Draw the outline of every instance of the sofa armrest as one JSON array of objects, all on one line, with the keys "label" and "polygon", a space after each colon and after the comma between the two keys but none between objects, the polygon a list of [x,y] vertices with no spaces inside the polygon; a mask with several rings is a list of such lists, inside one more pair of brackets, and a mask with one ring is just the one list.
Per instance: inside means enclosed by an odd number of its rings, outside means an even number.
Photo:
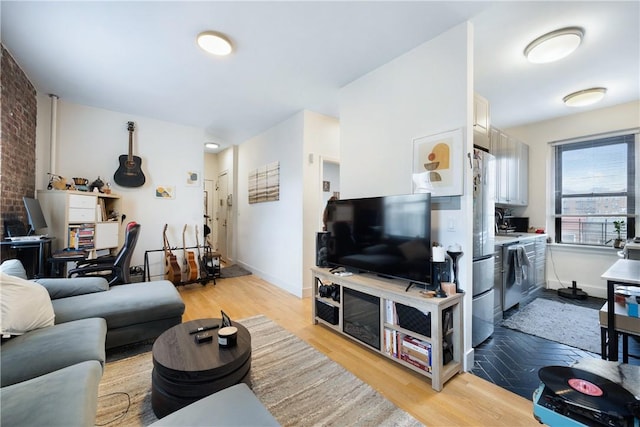
[{"label": "sofa armrest", "polygon": [[51,299],[57,299],[109,290],[109,286],[107,280],[101,277],[81,277],[79,278],[45,278],[35,279],[34,282],[38,283],[46,288],[50,295]]}]

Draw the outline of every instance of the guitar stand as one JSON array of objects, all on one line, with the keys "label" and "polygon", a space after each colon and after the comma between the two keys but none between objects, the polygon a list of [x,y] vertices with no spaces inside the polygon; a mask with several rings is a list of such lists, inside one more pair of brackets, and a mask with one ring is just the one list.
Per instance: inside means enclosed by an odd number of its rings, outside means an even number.
[{"label": "guitar stand", "polygon": [[[203,250],[205,254],[202,258],[205,259],[209,256],[213,263],[214,258],[218,257],[218,265],[212,264],[212,270],[207,266],[202,273],[206,273],[206,275],[195,280],[189,281],[181,281],[174,285],[179,286],[186,285],[195,283],[199,283],[204,286],[210,281],[213,281],[214,287],[216,284],[216,278],[220,277],[219,254],[213,252],[210,246],[207,245],[203,246],[194,246],[183,248],[173,247],[167,248],[172,251],[191,249],[197,249],[199,248]],[[160,249],[152,250],[146,250],[144,255],[143,276],[143,281],[151,281],[151,279],[148,254],[156,252],[165,252],[164,248]]]}]

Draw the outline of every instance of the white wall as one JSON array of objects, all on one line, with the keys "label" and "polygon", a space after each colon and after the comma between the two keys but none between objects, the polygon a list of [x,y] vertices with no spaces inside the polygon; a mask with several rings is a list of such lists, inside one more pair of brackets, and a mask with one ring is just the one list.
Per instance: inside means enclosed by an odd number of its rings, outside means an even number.
[{"label": "white wall", "polygon": [[[182,246],[182,230],[185,223],[189,226],[186,241],[187,246],[195,245],[194,224],[201,226],[203,211],[203,186],[187,186],[186,171],[197,170],[202,175],[204,167],[203,156],[204,130],[123,113],[74,104],[59,100],[58,105],[57,130],[57,173],[67,178],[84,177],[91,182],[99,177],[105,182],[111,183],[113,193],[122,196],[122,214],[126,215],[125,222],[136,221],[142,224],[140,235],[131,265],[143,265],[145,250],[163,249],[162,232],[165,223],[169,225],[168,236],[172,246]],[[146,182],[142,187],[132,188],[121,187],[113,182],[113,175],[119,165],[119,156],[128,153],[127,121],[135,122],[133,154],[142,157],[142,169],[146,177]],[[39,96],[38,100],[44,117],[43,121],[38,123],[37,141],[38,153],[42,153],[36,168],[38,174],[48,171],[48,128],[51,122],[46,119],[48,97]],[[163,254],[157,253],[149,256],[151,274],[162,276],[164,267]],[[164,200],[155,198],[155,186],[175,186],[175,200]],[[46,180],[35,179],[38,189],[46,189]],[[181,262],[182,251],[177,251],[176,255]]]},{"label": "white wall", "polygon": [[[507,129],[504,131],[529,144],[529,204],[522,215],[530,217],[530,224],[544,227],[554,242],[553,217],[553,187],[549,181],[552,152],[549,142],[575,138],[640,127],[640,100],[612,107],[589,111],[555,119]],[[571,281],[576,280],[579,287],[592,296],[606,297],[606,282],[599,277],[618,258],[613,248],[586,248],[577,246],[559,245],[552,244],[547,254],[547,280],[549,288],[554,289],[561,287],[571,286]],[[636,181],[640,183],[640,174],[636,173]]]},{"label": "white wall", "polygon": [[[237,168],[238,184],[237,196],[235,200],[237,224],[237,263],[249,269],[254,274],[298,296],[302,296],[303,270],[303,242],[301,235],[303,228],[303,139],[304,113],[300,112],[263,133],[245,142],[238,146],[238,164]],[[248,204],[248,179],[250,172],[265,165],[276,161],[280,162],[280,197],[278,201]]]},{"label": "white wall", "polygon": [[[341,90],[340,113],[341,137],[341,198],[361,197],[412,193],[412,178],[413,139],[461,128],[465,137],[463,152],[465,157],[460,159],[465,176],[464,194],[460,210],[435,211],[432,217],[432,240],[447,246],[456,242],[462,245],[465,256],[461,257],[459,271],[460,287],[466,291],[464,304],[465,326],[465,352],[471,355],[471,299],[472,195],[469,189],[470,174],[467,167],[466,153],[472,150],[473,59],[472,54],[473,38],[471,24],[465,22],[347,85]],[[450,220],[454,224],[455,231],[446,230]],[[467,365],[472,358],[466,357]]]}]

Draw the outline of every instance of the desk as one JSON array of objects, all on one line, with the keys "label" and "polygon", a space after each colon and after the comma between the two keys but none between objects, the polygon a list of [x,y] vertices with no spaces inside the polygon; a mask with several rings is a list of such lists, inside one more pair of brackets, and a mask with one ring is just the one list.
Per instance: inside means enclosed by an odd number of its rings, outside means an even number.
[{"label": "desk", "polygon": [[615,262],[601,277],[607,281],[607,306],[608,310],[607,317],[608,349],[608,360],[613,361],[618,361],[618,342],[615,324],[615,298],[614,293],[616,285],[635,285],[640,286],[640,260],[621,259]]},{"label": "desk", "polygon": [[71,255],[67,256],[63,253],[58,252],[51,257],[48,260],[51,265],[51,276],[58,278],[62,277],[66,277],[66,264],[69,262],[74,262],[83,261],[87,259],[87,255]]},{"label": "desk", "polygon": [[39,278],[46,276],[45,266],[46,264],[45,260],[51,255],[51,243],[56,237],[47,237],[36,240],[26,240],[20,241],[2,240],[0,244],[3,248],[8,247],[12,249],[38,249],[38,263],[35,276]]}]

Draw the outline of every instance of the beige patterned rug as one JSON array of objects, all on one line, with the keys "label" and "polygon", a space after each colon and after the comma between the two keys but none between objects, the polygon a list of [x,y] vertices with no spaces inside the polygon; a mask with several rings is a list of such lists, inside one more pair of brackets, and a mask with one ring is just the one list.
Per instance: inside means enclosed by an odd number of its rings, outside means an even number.
[{"label": "beige patterned rug", "polygon": [[[422,425],[410,415],[397,407],[355,376],[330,359],[264,316],[256,316],[240,321],[252,334],[252,359],[251,378],[253,392],[283,426],[418,426]],[[151,379],[152,363],[151,354],[149,351],[107,363],[100,387],[96,425],[121,426],[146,426],[157,420],[151,408]]]}]

